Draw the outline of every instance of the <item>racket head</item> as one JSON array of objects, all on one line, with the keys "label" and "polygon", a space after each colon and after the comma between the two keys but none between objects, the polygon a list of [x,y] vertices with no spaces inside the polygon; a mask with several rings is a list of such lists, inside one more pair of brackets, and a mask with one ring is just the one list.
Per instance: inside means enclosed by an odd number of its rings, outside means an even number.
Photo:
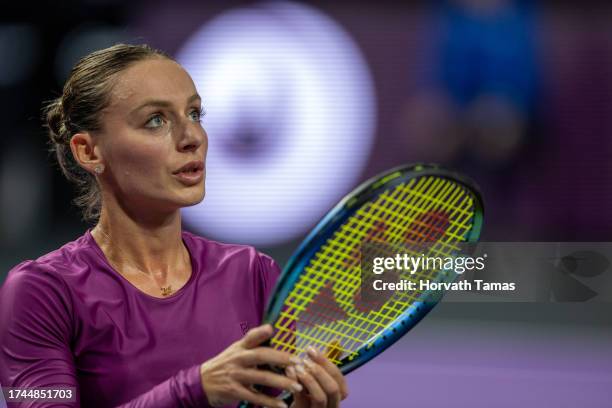
[{"label": "racket head", "polygon": [[[346,374],[373,358],[392,344],[413,327],[431,310],[440,299],[439,292],[418,291],[405,298],[394,293],[382,303],[371,305],[358,299],[361,262],[355,262],[364,241],[372,240],[393,245],[403,245],[407,240],[411,243],[440,243],[441,248],[450,243],[473,243],[478,240],[482,228],[484,209],[479,189],[472,181],[457,173],[429,164],[395,167],[366,181],[349,194],[326,215],[305,239],[289,261],[277,283],[269,302],[264,321],[273,325],[275,333],[270,342],[270,346],[302,356],[309,345],[326,349],[331,360]],[[451,281],[456,277],[455,271],[437,271],[432,280]],[[415,279],[421,278],[417,272]]]}]

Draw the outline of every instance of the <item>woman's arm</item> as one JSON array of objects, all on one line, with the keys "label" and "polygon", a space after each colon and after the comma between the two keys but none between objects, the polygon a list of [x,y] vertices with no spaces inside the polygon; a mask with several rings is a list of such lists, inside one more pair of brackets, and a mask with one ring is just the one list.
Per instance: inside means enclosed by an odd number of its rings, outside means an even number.
[{"label": "woman's arm", "polygon": [[[79,407],[76,372],[72,355],[69,345],[72,335],[72,308],[63,283],[59,278],[30,267],[33,263],[29,261],[19,265],[10,273],[0,291],[0,383],[5,387],[17,387],[24,388],[37,387],[70,388],[77,391],[73,402],[48,402],[24,401],[14,405],[22,408],[33,406],[40,407]],[[9,407],[14,406],[8,402]]]},{"label": "woman's arm", "polygon": [[172,377],[156,386],[147,392],[135,398],[129,402],[121,405],[117,408],[126,408],[153,407],[157,408],[192,407],[210,407],[203,390],[200,372],[200,365],[198,364],[190,368],[182,370]]},{"label": "woman's arm", "polygon": [[[0,384],[4,387],[30,388],[35,387],[70,388],[77,392],[74,400],[65,402],[55,401],[44,402],[38,401],[28,401],[17,403],[8,403],[8,407],[67,407],[74,408],[80,406],[78,385],[74,360],[70,346],[73,336],[73,310],[68,289],[60,277],[31,262],[23,262],[10,273],[0,291]],[[181,371],[123,406],[127,408],[132,407],[154,407],[158,408],[171,407],[207,406],[200,375],[200,364]]]}]

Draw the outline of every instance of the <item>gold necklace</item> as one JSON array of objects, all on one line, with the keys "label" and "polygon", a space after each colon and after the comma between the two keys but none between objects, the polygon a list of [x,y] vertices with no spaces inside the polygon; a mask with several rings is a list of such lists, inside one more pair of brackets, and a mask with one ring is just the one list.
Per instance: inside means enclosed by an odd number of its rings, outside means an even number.
[{"label": "gold necklace", "polygon": [[[166,297],[173,293],[172,285],[164,286],[160,286],[151,275],[144,272],[139,268],[130,263],[135,270],[145,275],[149,278],[153,280],[157,285],[161,291],[162,296]],[[109,245],[113,242],[112,241],[109,235],[103,231],[101,227],[97,228],[101,234],[104,235],[107,240]],[[117,248],[125,257],[125,253],[120,249],[122,248],[117,247]]]}]

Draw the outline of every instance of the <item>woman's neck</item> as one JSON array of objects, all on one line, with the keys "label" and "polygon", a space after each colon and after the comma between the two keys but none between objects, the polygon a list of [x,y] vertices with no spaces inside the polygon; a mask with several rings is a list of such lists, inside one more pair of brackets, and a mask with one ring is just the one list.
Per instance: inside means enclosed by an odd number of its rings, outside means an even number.
[{"label": "woman's neck", "polygon": [[181,218],[179,210],[173,212],[155,219],[135,219],[119,209],[111,210],[103,207],[98,224],[91,232],[107,257],[120,268],[127,267],[139,270],[144,273],[165,277],[170,273],[184,270],[189,267],[189,254],[182,241],[181,228]]}]

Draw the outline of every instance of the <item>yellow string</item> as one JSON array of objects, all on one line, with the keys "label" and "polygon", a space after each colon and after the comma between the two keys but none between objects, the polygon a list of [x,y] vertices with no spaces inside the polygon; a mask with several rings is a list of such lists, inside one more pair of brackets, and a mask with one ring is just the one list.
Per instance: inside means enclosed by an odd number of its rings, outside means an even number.
[{"label": "yellow string", "polygon": [[[402,252],[415,256],[450,256],[459,249],[458,243],[464,242],[471,229],[474,215],[474,204],[470,193],[463,186],[448,179],[432,176],[426,176],[410,180],[383,193],[373,202],[366,204],[344,222],[331,238],[327,241],[311,259],[285,301],[285,307],[275,325],[277,331],[271,342],[273,347],[301,355],[309,345],[328,347],[332,346],[341,351],[332,360],[337,364],[344,358],[352,359],[360,349],[375,341],[378,335],[423,295],[423,291],[395,292],[374,310],[361,311],[355,305],[355,297],[361,287],[361,263],[355,260],[365,240],[382,243],[389,248],[402,248]],[[448,224],[442,236],[434,243],[428,244],[419,254],[406,245],[407,228],[427,231],[432,226],[423,220],[418,219],[422,214],[445,213],[448,219]],[[313,302],[330,281],[333,285],[330,290],[334,297],[325,300],[325,304],[332,303],[340,315],[323,319],[308,314]],[[422,279],[435,279],[440,271],[417,270],[415,274],[400,271],[399,278],[417,282]]]}]

